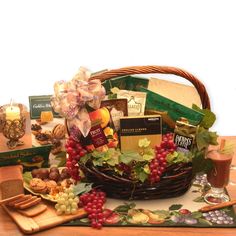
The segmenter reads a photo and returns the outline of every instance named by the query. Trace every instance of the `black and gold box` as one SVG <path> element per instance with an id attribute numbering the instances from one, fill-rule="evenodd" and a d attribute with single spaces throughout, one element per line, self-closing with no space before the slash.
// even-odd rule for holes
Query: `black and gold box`
<path id="1" fill-rule="evenodd" d="M 160 115 L 150 115 L 150 116 L 128 117 L 122 117 L 120 120 L 120 138 L 121 150 L 123 151 L 134 150 L 138 150 L 138 143 L 140 139 L 147 138 L 150 142 L 151 140 L 150 146 L 153 147 L 156 145 L 160 144 L 162 136 L 162 120 Z"/>

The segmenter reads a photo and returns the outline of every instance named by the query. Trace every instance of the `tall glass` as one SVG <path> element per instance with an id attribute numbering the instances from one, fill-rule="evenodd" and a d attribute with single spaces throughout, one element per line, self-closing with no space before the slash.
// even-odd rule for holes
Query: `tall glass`
<path id="1" fill-rule="evenodd" d="M 211 191 L 205 195 L 205 201 L 211 204 L 215 204 L 223 202 L 229 201 L 229 196 L 225 193 L 224 189 L 228 184 L 229 182 L 230 170 L 231 161 L 232 163 L 233 154 L 223 154 L 216 150 L 211 150 L 213 151 L 208 152 L 207 157 L 211 159 L 213 164 L 213 166 L 212 170 L 207 173 L 207 179 L 211 186 Z"/>

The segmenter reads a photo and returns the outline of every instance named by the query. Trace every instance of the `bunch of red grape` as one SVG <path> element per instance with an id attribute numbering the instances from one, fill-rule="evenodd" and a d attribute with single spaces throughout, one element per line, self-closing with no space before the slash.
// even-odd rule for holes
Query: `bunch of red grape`
<path id="1" fill-rule="evenodd" d="M 117 165 L 116 166 L 117 169 L 123 172 L 125 173 L 123 174 L 130 174 L 131 170 L 131 167 L 130 166 L 126 164 L 121 162 L 122 163 L 120 163 Z"/>
<path id="2" fill-rule="evenodd" d="M 70 175 L 75 181 L 79 181 L 81 178 L 79 172 L 79 167 L 78 162 L 80 159 L 82 157 L 88 152 L 84 149 L 79 141 L 76 141 L 70 136 L 65 146 L 68 154 L 67 163 L 66 161 L 66 166 Z"/>
<path id="3" fill-rule="evenodd" d="M 91 191 L 80 196 L 80 203 L 84 208 L 84 210 L 88 213 L 88 217 L 90 221 L 92 227 L 97 229 L 101 229 L 102 226 L 106 219 L 104 214 L 103 211 L 103 207 L 106 201 L 106 195 L 105 193 L 101 191 L 96 189 L 92 189 Z"/>
<path id="4" fill-rule="evenodd" d="M 156 150 L 155 158 L 151 161 L 149 165 L 150 171 L 151 172 L 149 178 L 151 184 L 155 183 L 160 181 L 160 178 L 163 172 L 165 171 L 167 164 L 166 158 L 169 153 L 173 153 L 176 149 L 176 146 L 173 140 L 173 135 L 172 133 L 168 133 L 162 136 L 162 141 L 160 145 L 161 146 L 156 146 L 155 150 Z"/>

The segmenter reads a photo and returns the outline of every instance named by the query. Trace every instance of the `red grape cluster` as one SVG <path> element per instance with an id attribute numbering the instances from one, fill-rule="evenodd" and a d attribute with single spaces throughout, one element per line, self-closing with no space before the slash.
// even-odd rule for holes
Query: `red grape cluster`
<path id="1" fill-rule="evenodd" d="M 117 169 L 124 172 L 126 174 L 130 174 L 131 170 L 131 167 L 130 166 L 126 164 L 121 162 L 122 163 L 120 163 L 117 165 L 116 166 Z"/>
<path id="2" fill-rule="evenodd" d="M 66 161 L 66 166 L 70 175 L 75 181 L 79 181 L 81 178 L 79 174 L 79 167 L 78 162 L 80 159 L 82 157 L 88 152 L 84 149 L 79 141 L 76 141 L 70 136 L 65 146 L 68 154 L 67 163 Z"/>
<path id="3" fill-rule="evenodd" d="M 83 206 L 85 211 L 88 213 L 88 217 L 91 223 L 92 228 L 101 229 L 102 226 L 106 219 L 104 214 L 103 213 L 103 207 L 106 201 L 106 194 L 99 190 L 93 189 L 88 193 L 86 193 L 80 196 L 80 205 L 82 202 L 82 206 Z"/>
<path id="4" fill-rule="evenodd" d="M 149 178 L 149 179 L 152 184 L 159 181 L 162 174 L 165 170 L 167 165 L 166 158 L 166 157 L 169 153 L 173 153 L 176 149 L 176 146 L 173 140 L 173 134 L 169 133 L 163 135 L 161 144 L 159 145 L 161 146 L 156 146 L 156 154 L 155 158 L 151 161 L 149 165 L 150 171 L 151 172 Z"/>

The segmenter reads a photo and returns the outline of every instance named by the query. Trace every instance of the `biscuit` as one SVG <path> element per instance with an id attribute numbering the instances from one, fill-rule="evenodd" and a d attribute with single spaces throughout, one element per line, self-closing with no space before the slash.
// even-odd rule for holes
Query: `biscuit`
<path id="1" fill-rule="evenodd" d="M 42 180 L 38 178 L 33 178 L 30 182 L 30 187 L 34 192 L 39 193 L 45 193 L 47 192 L 47 188 L 46 183 Z"/>
<path id="2" fill-rule="evenodd" d="M 13 207 L 15 204 L 22 202 L 31 198 L 33 196 L 30 194 L 28 195 L 23 195 L 22 197 L 15 200 L 13 200 L 7 203 L 9 204 L 6 205 L 11 206 Z"/>
<path id="3" fill-rule="evenodd" d="M 36 205 L 40 202 L 41 202 L 41 198 L 36 197 L 36 198 L 33 199 L 33 198 L 26 202 L 21 203 L 18 208 L 20 209 L 24 209 L 29 208 Z"/>
<path id="4" fill-rule="evenodd" d="M 15 208 L 19 208 L 23 205 L 28 203 L 38 198 L 36 196 L 32 196 L 28 199 L 17 203 L 15 203 L 13 207 Z"/>
<path id="5" fill-rule="evenodd" d="M 49 192 L 50 194 L 51 190 L 57 187 L 57 183 L 55 181 L 51 180 L 45 182 L 46 184 L 48 194 Z"/>

